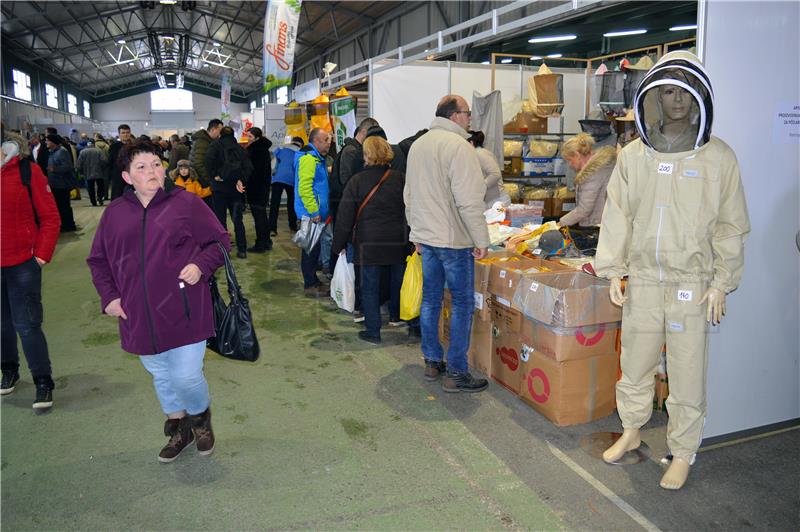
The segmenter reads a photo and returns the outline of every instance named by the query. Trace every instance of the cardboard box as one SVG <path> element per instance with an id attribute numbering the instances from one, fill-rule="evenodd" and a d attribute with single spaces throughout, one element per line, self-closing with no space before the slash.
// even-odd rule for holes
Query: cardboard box
<path id="1" fill-rule="evenodd" d="M 554 216 L 558 214 L 554 212 L 555 198 L 548 198 L 543 200 L 528 200 L 527 204 L 532 206 L 541 207 L 543 216 Z"/>
<path id="2" fill-rule="evenodd" d="M 490 251 L 486 259 L 475 260 L 474 265 L 474 271 L 475 309 L 480 315 L 480 319 L 487 321 L 491 321 L 491 316 L 489 308 L 489 301 L 490 295 L 488 286 L 491 270 L 492 261 L 498 259 L 504 259 L 510 257 L 521 257 L 511 251 L 505 250 L 499 251 Z"/>
<path id="3" fill-rule="evenodd" d="M 491 372 L 492 324 L 490 319 L 482 320 L 480 312 L 476 311 L 473 316 L 469 350 L 467 354 L 468 364 L 471 369 L 477 369 L 489 376 Z M 452 301 L 449 293 L 446 289 L 439 324 L 439 337 L 446 352 L 449 345 L 450 337 L 450 322 Z M 485 304 L 488 308 L 488 299 Z"/>
<path id="4" fill-rule="evenodd" d="M 511 260 L 499 261 L 492 263 L 488 284 L 488 290 L 495 300 L 507 306 L 517 308 L 513 301 L 520 280 L 525 273 L 541 273 L 542 269 L 550 271 L 575 271 L 570 268 L 552 261 L 547 261 L 543 259 L 512 254 Z"/>
<path id="5" fill-rule="evenodd" d="M 607 323 L 573 328 L 555 327 L 525 317 L 522 328 L 522 335 L 525 341 L 535 349 L 559 361 L 574 360 L 615 353 L 616 336 L 619 326 L 618 322 Z"/>
<path id="6" fill-rule="evenodd" d="M 578 360 L 560 362 L 528 346 L 523 346 L 522 377 L 519 395 L 521 399 L 558 426 L 563 426 L 587 423 L 611 414 L 615 407 L 615 390 L 617 367 L 617 359 L 614 353 Z"/>
<path id="7" fill-rule="evenodd" d="M 668 375 L 664 373 L 659 373 L 655 375 L 655 391 L 653 403 L 653 409 L 656 411 L 662 411 L 667 412 L 666 402 L 669 392 Z"/>
<path id="8" fill-rule="evenodd" d="M 493 300 L 491 307 L 492 311 L 492 326 L 493 324 L 491 351 L 491 378 L 516 395 L 518 394 L 522 376 L 521 365 L 521 353 L 522 345 L 520 331 L 523 318 L 520 312 Z"/>
<path id="9" fill-rule="evenodd" d="M 543 273 L 522 275 L 515 281 L 518 289 L 514 301 L 515 305 L 528 317 L 551 326 L 566 327 L 578 327 L 603 323 L 619 322 L 622 318 L 622 309 L 611 302 L 609 294 L 609 282 L 605 280 L 575 270 L 567 272 Z M 495 274 L 490 280 L 490 291 L 494 294 L 491 283 Z"/>
<path id="10" fill-rule="evenodd" d="M 570 211 L 575 209 L 576 205 L 576 200 L 575 196 L 570 198 L 563 199 L 559 198 L 554 198 L 553 211 L 553 216 L 562 216 Z"/>
<path id="11" fill-rule="evenodd" d="M 521 157 L 511 157 L 511 175 L 516 176 L 521 176 L 523 165 Z"/>

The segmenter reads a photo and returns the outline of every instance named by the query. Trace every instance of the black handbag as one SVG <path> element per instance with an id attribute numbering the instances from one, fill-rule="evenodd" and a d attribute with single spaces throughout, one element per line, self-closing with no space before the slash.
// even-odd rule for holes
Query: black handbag
<path id="1" fill-rule="evenodd" d="M 212 308 L 214 320 L 215 336 L 208 339 L 206 344 L 209 348 L 222 356 L 236 360 L 241 360 L 254 362 L 258 359 L 260 352 L 260 347 L 256 336 L 248 300 L 243 295 L 240 286 L 237 281 L 230 256 L 225 247 L 219 244 L 224 256 L 226 278 L 230 303 L 226 304 L 219 291 L 215 275 L 211 276 L 209 280 L 212 302 Z"/>

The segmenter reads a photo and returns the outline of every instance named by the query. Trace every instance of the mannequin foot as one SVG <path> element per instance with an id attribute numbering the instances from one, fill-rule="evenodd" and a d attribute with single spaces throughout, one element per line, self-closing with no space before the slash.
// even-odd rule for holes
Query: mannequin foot
<path id="1" fill-rule="evenodd" d="M 673 458 L 671 464 L 663 476 L 660 482 L 660 486 L 665 489 L 674 490 L 680 489 L 686 481 L 688 477 L 690 466 L 687 461 L 679 458 Z"/>
<path id="2" fill-rule="evenodd" d="M 640 434 L 638 429 L 625 429 L 621 437 L 610 447 L 603 453 L 603 460 L 608 463 L 614 463 L 621 459 L 624 454 L 630 451 L 637 449 L 641 444 Z"/>

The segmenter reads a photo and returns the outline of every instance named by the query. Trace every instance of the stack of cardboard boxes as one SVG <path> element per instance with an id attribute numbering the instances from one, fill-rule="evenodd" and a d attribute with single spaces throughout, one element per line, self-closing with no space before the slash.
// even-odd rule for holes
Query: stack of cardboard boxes
<path id="1" fill-rule="evenodd" d="M 588 422 L 611 414 L 615 406 L 615 385 L 618 374 L 618 356 L 615 347 L 622 310 L 609 302 L 607 282 L 555 262 L 519 256 L 509 252 L 494 252 L 485 261 L 475 261 L 475 305 L 469 361 L 470 367 L 480 370 L 556 424 L 561 426 Z M 440 328 L 442 340 L 449 340 L 450 302 L 446 297 Z"/>

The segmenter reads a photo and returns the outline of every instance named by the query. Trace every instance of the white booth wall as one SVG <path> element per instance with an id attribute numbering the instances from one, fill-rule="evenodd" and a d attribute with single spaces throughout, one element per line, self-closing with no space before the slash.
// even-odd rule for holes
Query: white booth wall
<path id="1" fill-rule="evenodd" d="M 708 416 L 704 437 L 712 437 L 800 418 L 800 255 L 795 244 L 795 235 L 800 227 L 800 127 L 783 124 L 779 112 L 800 112 L 800 63 L 797 30 L 800 20 L 800 2 L 732 2 L 724 0 L 709 0 L 705 26 L 706 34 L 704 59 L 715 94 L 713 134 L 728 143 L 737 155 L 747 199 L 752 231 L 746 244 L 744 275 L 739 289 L 728 297 L 727 315 L 710 339 L 710 354 L 708 378 Z M 793 126 L 795 136 L 789 136 Z"/>
<path id="2" fill-rule="evenodd" d="M 429 126 L 434 117 L 437 102 L 446 94 L 459 94 L 471 103 L 474 90 L 484 95 L 491 92 L 491 65 L 445 62 L 418 61 L 374 74 L 370 90 L 373 117 L 378 121 L 386 132 L 390 142 L 397 142 Z M 553 72 L 563 74 L 564 99 L 565 107 L 562 113 L 565 133 L 576 133 L 580 131 L 578 120 L 583 119 L 585 112 L 586 85 L 585 68 L 558 68 L 550 67 Z M 539 68 L 517 65 L 496 65 L 495 89 L 500 90 L 503 102 L 527 98 L 527 80 Z"/>
<path id="3" fill-rule="evenodd" d="M 192 93 L 194 111 L 181 112 L 151 111 L 150 93 L 143 93 L 106 103 L 98 103 L 94 105 L 95 118 L 105 124 L 108 133 L 116 133 L 116 127 L 123 123 L 130 125 L 135 135 L 146 134 L 168 130 L 189 131 L 194 131 L 207 126 L 209 120 L 220 117 L 221 109 L 220 98 L 197 93 Z M 240 112 L 249 112 L 249 104 L 231 103 L 231 115 L 237 118 Z"/>

